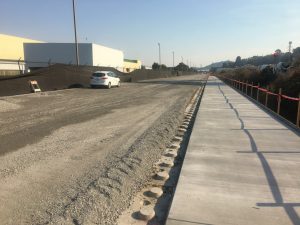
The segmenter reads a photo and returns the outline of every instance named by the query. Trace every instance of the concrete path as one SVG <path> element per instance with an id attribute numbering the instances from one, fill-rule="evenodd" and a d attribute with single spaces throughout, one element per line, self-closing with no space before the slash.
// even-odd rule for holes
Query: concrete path
<path id="1" fill-rule="evenodd" d="M 211 225 L 292 225 L 300 224 L 300 137 L 286 126 L 262 110 L 246 98 L 214 77 L 211 77 L 207 85 L 195 123 L 174 198 L 166 225 L 190 225 L 194 224 Z"/>

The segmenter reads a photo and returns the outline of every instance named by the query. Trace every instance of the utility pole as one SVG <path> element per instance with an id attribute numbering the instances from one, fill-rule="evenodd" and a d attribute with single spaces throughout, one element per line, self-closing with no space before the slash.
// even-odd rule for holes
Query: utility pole
<path id="1" fill-rule="evenodd" d="M 183 64 L 183 57 L 181 55 L 181 61 Z"/>
<path id="2" fill-rule="evenodd" d="M 173 70 L 175 65 L 174 62 L 174 54 L 175 54 L 173 50 L 172 54 L 173 52 Z"/>
<path id="3" fill-rule="evenodd" d="M 73 16 L 74 28 L 75 40 L 76 56 L 76 63 L 78 67 L 79 65 L 79 53 L 78 48 L 77 35 L 76 24 L 76 20 L 75 5 L 75 0 L 72 0 L 73 4 Z"/>
<path id="4" fill-rule="evenodd" d="M 292 41 L 289 41 L 289 50 L 288 48 L 289 53 L 291 53 L 292 47 Z"/>
<path id="5" fill-rule="evenodd" d="M 292 41 L 289 41 L 289 50 L 288 48 L 289 54 L 289 61 L 291 64 L 293 60 L 292 51 Z"/>
<path id="6" fill-rule="evenodd" d="M 158 43 L 159 49 L 159 65 L 161 65 L 161 48 L 160 43 Z"/>

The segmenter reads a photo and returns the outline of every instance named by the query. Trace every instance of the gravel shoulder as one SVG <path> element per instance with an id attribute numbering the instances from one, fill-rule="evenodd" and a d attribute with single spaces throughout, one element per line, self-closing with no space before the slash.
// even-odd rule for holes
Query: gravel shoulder
<path id="1" fill-rule="evenodd" d="M 176 128 L 182 119 L 184 108 L 197 88 L 202 77 L 198 75 L 194 75 L 132 84 L 125 84 L 120 88 L 108 89 L 76 89 L 38 94 L 9 97 L 1 97 L 0 102 L 0 217 L 1 224 L 114 224 L 119 214 L 128 207 L 133 194 L 141 189 L 151 173 L 152 164 L 159 158 L 164 149 L 170 142 Z"/>

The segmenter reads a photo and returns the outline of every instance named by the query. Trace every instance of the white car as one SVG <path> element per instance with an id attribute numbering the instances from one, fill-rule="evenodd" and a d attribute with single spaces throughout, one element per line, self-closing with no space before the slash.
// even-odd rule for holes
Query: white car
<path id="1" fill-rule="evenodd" d="M 90 84 L 91 88 L 103 86 L 110 88 L 113 86 L 121 87 L 120 86 L 120 79 L 114 72 L 108 71 L 97 71 L 93 73 L 90 80 Z"/>

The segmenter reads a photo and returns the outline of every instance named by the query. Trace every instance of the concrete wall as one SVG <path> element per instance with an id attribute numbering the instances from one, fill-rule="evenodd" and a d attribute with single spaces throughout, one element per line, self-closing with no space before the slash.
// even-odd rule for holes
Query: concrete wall
<path id="1" fill-rule="evenodd" d="M 118 68 L 122 68 L 123 66 L 124 55 L 122 51 L 114 49 L 99 45 L 95 44 L 92 44 L 93 60 L 93 66 L 104 66 Z"/>
<path id="2" fill-rule="evenodd" d="M 41 43 L 40 41 L 24 38 L 9 35 L 1 34 L 0 35 L 0 59 L 5 59 L 16 60 L 20 60 L 18 59 L 24 60 L 24 54 L 23 43 Z"/>
<path id="3" fill-rule="evenodd" d="M 29 68 L 36 67 L 46 67 L 50 64 L 60 63 L 65 64 L 76 64 L 76 49 L 74 44 L 72 43 L 25 43 L 24 48 L 25 59 Z M 92 44 L 88 43 L 82 43 L 78 45 L 79 51 L 79 57 L 80 65 L 87 65 L 91 66 L 93 62 L 92 57 Z"/>

